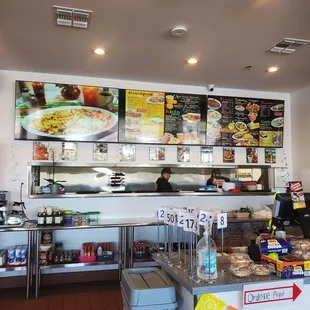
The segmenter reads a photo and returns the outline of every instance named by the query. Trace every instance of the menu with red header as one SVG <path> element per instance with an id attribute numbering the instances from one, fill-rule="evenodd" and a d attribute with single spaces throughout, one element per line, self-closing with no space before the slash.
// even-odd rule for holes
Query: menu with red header
<path id="1" fill-rule="evenodd" d="M 207 122 L 206 145 L 230 146 L 253 147 L 261 146 L 266 147 L 283 147 L 284 104 L 284 101 L 237 97 L 212 96 L 208 98 Z"/>

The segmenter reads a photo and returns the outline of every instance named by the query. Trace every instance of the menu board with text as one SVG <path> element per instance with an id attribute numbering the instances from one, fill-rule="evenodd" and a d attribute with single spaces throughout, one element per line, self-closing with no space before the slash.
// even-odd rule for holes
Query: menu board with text
<path id="1" fill-rule="evenodd" d="M 125 107 L 125 125 L 124 142 L 139 143 L 174 144 L 193 144 L 197 145 L 205 143 L 205 122 L 202 116 L 205 114 L 205 108 L 206 96 L 202 95 L 181 94 L 173 93 L 152 92 L 135 90 L 126 90 Z"/>
<path id="2" fill-rule="evenodd" d="M 283 147 L 284 107 L 284 101 L 278 100 L 255 99 L 236 97 L 212 96 L 212 98 L 208 98 L 207 122 L 206 145 L 253 147 L 257 146 L 266 147 Z"/>

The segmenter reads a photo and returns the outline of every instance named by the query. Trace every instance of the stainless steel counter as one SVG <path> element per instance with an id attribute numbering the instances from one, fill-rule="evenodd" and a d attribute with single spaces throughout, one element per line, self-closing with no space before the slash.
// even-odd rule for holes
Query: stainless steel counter
<path id="1" fill-rule="evenodd" d="M 94 198 L 117 197 L 154 197 L 167 196 L 171 197 L 194 196 L 267 196 L 274 195 L 274 192 L 244 192 L 236 193 L 220 192 L 222 193 L 214 192 L 205 192 L 183 191 L 178 192 L 147 192 L 143 193 L 139 192 L 139 193 L 135 192 L 129 193 L 121 193 L 101 192 L 97 194 L 81 194 L 69 193 L 61 195 L 44 194 L 38 195 L 29 195 L 29 198 L 34 199 L 43 199 L 66 198 Z"/>
<path id="2" fill-rule="evenodd" d="M 206 293 L 216 293 L 232 291 L 242 291 L 244 285 L 248 284 L 263 283 L 269 283 L 275 281 L 281 281 L 281 279 L 275 275 L 266 276 L 262 276 L 250 275 L 249 277 L 241 278 L 234 276 L 231 272 L 227 271 L 223 273 L 219 271 L 217 280 L 213 284 L 209 284 L 205 282 L 198 283 L 198 284 L 187 278 L 186 273 L 182 271 L 176 267 L 169 267 L 164 259 L 158 258 L 154 256 L 154 260 L 161 266 L 163 270 L 167 272 L 170 276 L 187 290 L 190 294 L 194 295 L 200 295 Z M 310 277 L 304 277 L 304 284 L 310 284 Z"/>
<path id="3" fill-rule="evenodd" d="M 158 225 L 157 219 L 155 218 L 132 218 L 128 219 L 105 219 L 99 220 L 99 224 L 91 224 L 79 226 L 68 226 L 64 225 L 64 226 L 60 225 L 52 226 L 37 226 L 32 229 L 34 230 L 42 231 L 47 230 L 63 230 L 90 229 L 107 228 L 118 227 L 130 227 L 147 226 L 151 226 Z M 158 224 L 162 225 L 165 223 L 161 222 Z"/>
<path id="4" fill-rule="evenodd" d="M 27 222 L 22 226 L 17 226 L 19 227 L 13 226 L 1 226 L 0 224 L 0 232 L 13 232 L 28 231 L 33 229 L 37 227 L 36 223 L 31 223 Z"/>
<path id="5" fill-rule="evenodd" d="M 33 223 L 26 223 L 21 227 L 0 227 L 0 232 L 9 232 L 28 231 L 33 230 L 37 231 L 64 230 L 94 229 L 106 228 L 121 227 L 133 227 L 150 226 L 154 226 L 158 225 L 158 220 L 154 217 L 145 217 L 141 218 L 121 218 L 101 219 L 98 223 L 79 226 L 66 226 L 60 225 L 48 226 L 40 226 Z M 271 219 L 243 219 L 229 218 L 227 223 L 252 223 L 267 222 Z M 159 225 L 164 225 L 164 222 L 159 222 Z M 216 219 L 214 223 L 216 225 Z"/>

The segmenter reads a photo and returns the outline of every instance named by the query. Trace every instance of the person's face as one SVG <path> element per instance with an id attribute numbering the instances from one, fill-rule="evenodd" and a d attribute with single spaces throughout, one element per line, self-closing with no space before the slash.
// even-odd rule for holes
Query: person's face
<path id="1" fill-rule="evenodd" d="M 171 176 L 171 174 L 169 173 L 164 173 L 163 176 L 166 180 L 169 180 Z"/>

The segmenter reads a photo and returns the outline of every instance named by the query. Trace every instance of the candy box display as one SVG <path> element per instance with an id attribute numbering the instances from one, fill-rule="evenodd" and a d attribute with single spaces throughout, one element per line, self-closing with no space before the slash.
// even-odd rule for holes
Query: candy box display
<path id="1" fill-rule="evenodd" d="M 298 278 L 302 278 L 302 277 L 310 275 L 310 265 L 305 267 L 305 263 L 308 263 L 307 262 L 294 259 L 295 258 L 288 255 L 279 259 L 277 259 L 273 258 L 266 255 L 262 255 L 262 261 L 268 264 L 268 265 L 270 269 L 271 273 L 276 273 L 277 276 L 283 279 Z"/>
<path id="2" fill-rule="evenodd" d="M 289 242 L 285 239 L 281 238 L 267 237 L 262 237 L 259 242 L 261 254 L 265 254 L 267 255 L 271 253 L 276 253 L 279 255 L 284 255 L 288 254 L 290 247 L 290 246 Z"/>

